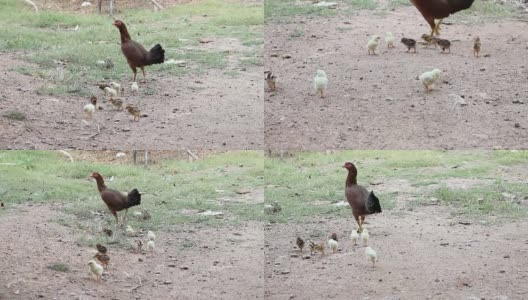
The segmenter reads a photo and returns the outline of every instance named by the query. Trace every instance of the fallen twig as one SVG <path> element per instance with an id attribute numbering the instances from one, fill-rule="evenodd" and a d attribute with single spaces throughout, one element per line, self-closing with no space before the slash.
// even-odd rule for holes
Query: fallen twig
<path id="1" fill-rule="evenodd" d="M 75 162 L 74 161 L 74 160 L 71 154 L 64 150 L 57 150 L 61 153 L 69 158 L 71 163 Z"/>
<path id="2" fill-rule="evenodd" d="M 37 12 L 38 12 L 38 8 L 37 6 L 33 1 L 29 0 L 24 0 L 25 2 L 33 6 L 34 10 Z"/>

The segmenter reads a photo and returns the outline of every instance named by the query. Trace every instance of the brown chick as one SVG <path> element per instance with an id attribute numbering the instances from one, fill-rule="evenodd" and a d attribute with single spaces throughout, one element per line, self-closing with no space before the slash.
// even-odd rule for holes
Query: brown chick
<path id="1" fill-rule="evenodd" d="M 96 258 L 103 266 L 105 270 L 106 268 L 107 270 L 110 259 L 108 255 L 106 254 L 98 253 L 93 257 Z"/>
<path id="2" fill-rule="evenodd" d="M 142 241 L 138 239 L 139 240 L 134 241 L 136 242 L 136 253 L 141 253 L 142 251 L 143 242 Z"/>
<path id="3" fill-rule="evenodd" d="M 0 204 L 0 207 L 4 207 L 4 203 L 2 201 Z"/>
<path id="4" fill-rule="evenodd" d="M 96 244 L 96 247 L 99 253 L 104 254 L 108 253 L 107 252 L 107 248 L 104 246 L 100 244 Z"/>
<path id="5" fill-rule="evenodd" d="M 103 232 L 109 236 L 110 238 L 113 234 L 113 233 L 111 229 L 106 228 L 102 230 L 104 231 Z"/>
<path id="6" fill-rule="evenodd" d="M 428 34 L 424 34 L 420 37 L 428 44 L 426 44 L 426 48 L 431 45 L 434 45 L 435 49 L 437 45 L 436 42 L 436 40 Z"/>
<path id="7" fill-rule="evenodd" d="M 481 48 L 481 42 L 479 37 L 477 36 L 475 39 L 473 48 L 474 52 L 474 56 L 477 57 L 479 57 L 479 55 Z"/>
<path id="8" fill-rule="evenodd" d="M 302 252 L 304 247 L 305 243 L 303 239 L 299 237 L 297 237 L 296 242 L 297 247 L 301 250 L 299 251 Z"/>
<path id="9" fill-rule="evenodd" d="M 448 50 L 448 53 L 450 53 L 450 49 L 451 43 L 450 41 L 445 39 L 433 38 L 435 41 L 435 43 L 439 45 L 442 49 L 442 53 L 444 53 L 445 50 Z"/>
<path id="10" fill-rule="evenodd" d="M 121 98 L 110 98 L 109 100 L 114 107 L 118 110 L 122 110 L 123 106 L 123 99 Z"/>
<path id="11" fill-rule="evenodd" d="M 265 71 L 266 75 L 265 79 L 268 86 L 271 91 L 275 91 L 276 89 L 276 76 L 270 71 Z"/>
<path id="12" fill-rule="evenodd" d="M 412 49 L 414 49 L 414 53 L 416 53 L 416 41 L 414 39 L 402 38 L 401 40 L 401 44 L 402 43 L 406 46 L 408 50 L 405 52 L 409 52 Z"/>
<path id="13" fill-rule="evenodd" d="M 134 116 L 133 120 L 135 121 L 139 121 L 140 117 L 141 117 L 140 112 L 141 111 L 134 106 L 130 104 L 128 104 L 125 108 L 130 115 Z"/>
<path id="14" fill-rule="evenodd" d="M 312 255 L 317 252 L 320 252 L 323 257 L 325 254 L 325 245 L 324 243 L 320 243 L 316 244 L 312 241 L 309 241 L 310 251 L 311 255 Z"/>

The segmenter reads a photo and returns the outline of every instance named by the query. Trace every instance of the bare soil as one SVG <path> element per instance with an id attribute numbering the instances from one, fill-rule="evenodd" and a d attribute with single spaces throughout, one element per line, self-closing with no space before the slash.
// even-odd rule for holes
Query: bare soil
<path id="1" fill-rule="evenodd" d="M 227 226 L 219 228 L 203 227 L 199 225 L 184 225 L 175 227 L 168 232 L 157 232 L 155 253 L 138 254 L 109 246 L 110 264 L 106 275 L 99 284 L 88 274 L 87 263 L 95 254 L 96 250 L 85 246 L 80 246 L 77 241 L 84 234 L 80 230 L 60 225 L 53 221 L 61 216 L 61 205 L 23 205 L 2 213 L 0 223 L 2 230 L 0 273 L 0 299 L 186 299 L 262 299 L 264 291 L 263 268 L 263 231 L 261 223 L 251 222 L 236 226 Z M 47 266 L 54 263 L 62 263 L 68 266 L 69 272 L 54 271 Z"/>
<path id="2" fill-rule="evenodd" d="M 349 237 L 351 230 L 357 228 L 353 218 L 316 218 L 293 224 L 270 224 L 265 227 L 265 294 L 268 299 L 356 299 L 526 299 L 528 295 L 528 252 L 528 221 L 510 222 L 497 225 L 484 225 L 477 221 L 470 221 L 468 226 L 461 224 L 469 221 L 461 217 L 452 217 L 447 209 L 437 206 L 430 206 L 415 210 L 402 208 L 367 218 L 370 237 L 369 245 L 377 252 L 379 260 L 374 268 L 366 259 L 363 245 L 353 245 Z M 323 257 L 319 253 L 311 256 L 307 246 L 302 254 L 295 247 L 296 232 L 306 239 L 310 238 L 317 242 L 326 241 L 331 232 L 336 232 L 339 240 L 339 248 L 336 254 L 330 253 Z M 320 236 L 311 238 L 312 233 Z"/>
<path id="3" fill-rule="evenodd" d="M 150 95 L 141 94 L 127 96 L 127 102 L 135 104 L 146 116 L 138 122 L 133 122 L 132 117 L 125 112 L 115 110 L 110 103 L 101 103 L 102 110 L 96 111 L 94 121 L 85 122 L 82 109 L 89 99 L 71 95 L 53 96 L 41 95 L 35 91 L 40 87 L 52 84 L 43 79 L 21 74 L 12 69 L 29 64 L 20 60 L 17 54 L 0 53 L 0 78 L 2 85 L 0 112 L 0 149 L 55 149 L 66 148 L 88 150 L 92 149 L 101 150 L 146 149 L 166 150 L 187 149 L 261 149 L 263 145 L 263 116 L 261 68 L 250 68 L 235 77 L 228 76 L 221 70 L 211 70 L 204 74 L 194 75 L 187 75 L 183 78 L 149 72 L 147 78 L 147 83 L 140 85 L 140 91 L 148 88 L 154 92 Z M 26 120 L 21 121 L 9 119 L 3 115 L 12 111 L 18 111 L 26 114 Z M 92 82 L 94 94 L 103 99 L 102 93 Z M 132 81 L 128 77 L 123 82 Z M 238 67 L 232 64 L 229 69 Z"/>
<path id="4" fill-rule="evenodd" d="M 528 71 L 524 63 L 528 50 L 528 23 L 515 20 L 503 20 L 495 23 L 442 25 L 441 37 L 452 41 L 451 54 L 441 54 L 439 49 L 418 45 L 417 54 L 406 53 L 406 49 L 399 41 L 403 36 L 418 39 L 421 35 L 430 31 L 422 17 L 414 7 L 405 7 L 380 15 L 378 11 L 361 11 L 350 17 L 328 17 L 302 16 L 293 18 L 287 22 L 268 22 L 265 28 L 265 66 L 278 76 L 278 91 L 265 93 L 265 142 L 268 149 L 423 149 L 528 148 L 528 103 L 526 99 Z M 428 95 L 417 78 L 420 74 L 437 67 L 444 71 L 440 81 Z M 313 79 L 317 69 L 324 69 L 328 75 L 329 83 L 326 99 L 318 98 L 313 89 Z M 366 45 L 370 35 L 379 34 L 383 38 L 376 55 L 367 55 Z M 472 53 L 473 39 L 478 35 L 482 41 L 481 58 L 475 58 Z M 387 49 L 384 40 L 385 32 L 392 32 L 396 38 L 396 48 Z"/>

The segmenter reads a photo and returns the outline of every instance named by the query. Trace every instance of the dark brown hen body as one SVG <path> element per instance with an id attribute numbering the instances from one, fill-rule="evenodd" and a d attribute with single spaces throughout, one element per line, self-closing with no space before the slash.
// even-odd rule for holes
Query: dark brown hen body
<path id="1" fill-rule="evenodd" d="M 418 10 L 421 13 L 423 17 L 428 23 L 433 31 L 434 33 L 435 27 L 435 19 L 441 19 L 445 18 L 454 13 L 470 8 L 474 1 L 475 0 L 410 0 L 413 4 Z"/>
<path id="2" fill-rule="evenodd" d="M 357 170 L 354 164 L 347 162 L 342 166 L 348 170 L 345 187 L 345 192 L 346 198 L 352 210 L 352 213 L 361 231 L 366 215 L 382 212 L 379 200 L 372 191 L 370 194 L 365 187 L 357 184 Z"/>

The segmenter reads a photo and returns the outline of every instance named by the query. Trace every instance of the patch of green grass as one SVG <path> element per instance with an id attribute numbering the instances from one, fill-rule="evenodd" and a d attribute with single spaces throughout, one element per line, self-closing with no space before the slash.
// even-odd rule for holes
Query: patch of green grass
<path id="1" fill-rule="evenodd" d="M 334 9 L 326 7 L 321 7 L 313 5 L 310 1 L 284 0 L 266 0 L 264 3 L 264 14 L 266 19 L 275 22 L 279 22 L 284 20 L 288 17 L 301 15 L 318 17 L 331 16 L 339 14 L 348 14 L 355 13 L 359 10 L 372 10 L 376 8 L 377 4 L 376 0 L 338 0 L 332 1 L 338 3 L 338 9 Z"/>
<path id="2" fill-rule="evenodd" d="M 42 202 L 60 202 L 67 203 L 64 210 L 67 214 L 76 217 L 72 219 L 63 217 L 60 221 L 96 234 L 104 227 L 115 228 L 115 221 L 100 198 L 95 182 L 87 177 L 96 170 L 106 178 L 108 187 L 120 191 L 127 192 L 136 187 L 143 195 L 141 205 L 130 210 L 128 214 L 129 223 L 133 228 L 154 230 L 184 223 L 203 223 L 216 226 L 228 223 L 249 220 L 262 220 L 262 204 L 255 200 L 251 196 L 258 195 L 263 188 L 263 153 L 255 151 L 237 151 L 208 156 L 195 162 L 183 160 L 165 160 L 146 169 L 140 165 L 115 164 L 109 165 L 84 161 L 70 162 L 56 152 L 42 151 L 0 151 L 0 194 L 5 203 Z M 140 220 L 132 216 L 132 211 L 145 209 L 153 216 L 148 220 Z M 198 212 L 207 210 L 224 212 L 224 218 L 219 219 L 198 214 Z M 236 190 L 246 189 L 251 191 L 250 197 L 241 199 Z M 94 212 L 101 212 L 106 215 L 101 219 Z M 91 228 L 89 224 L 98 224 L 97 229 Z M 2 165 L 1 163 L 14 163 L 15 165 Z M 113 176 L 113 182 L 107 180 Z"/>
<path id="3" fill-rule="evenodd" d="M 49 81 L 49 86 L 40 87 L 39 92 L 45 94 L 68 94 L 89 95 L 89 87 L 102 80 L 130 80 L 132 74 L 119 48 L 119 34 L 108 16 L 92 14 L 87 15 L 50 11 L 42 11 L 37 14 L 22 2 L 15 0 L 4 0 L 0 12 L 0 51 L 30 51 L 22 58 L 36 64 L 35 68 L 24 68 L 19 71 L 32 76 L 36 75 Z M 200 73 L 210 69 L 223 69 L 227 64 L 227 56 L 239 54 L 219 51 L 202 51 L 190 50 L 185 47 L 198 45 L 198 39 L 205 37 L 226 37 L 239 39 L 241 43 L 247 43 L 253 52 L 260 52 L 262 45 L 251 45 L 256 40 L 263 40 L 262 31 L 263 18 L 262 5 L 241 4 L 215 0 L 206 0 L 176 6 L 158 13 L 148 10 L 127 10 L 117 17 L 125 21 L 132 38 L 149 48 L 159 42 L 166 50 L 166 57 L 178 60 L 187 60 L 189 68 L 181 68 L 174 65 L 156 65 L 148 67 L 150 72 L 163 73 L 179 76 L 189 73 Z M 96 61 L 110 59 L 114 62 L 114 68 L 109 70 L 98 68 Z M 66 66 L 60 74 L 59 61 L 66 62 Z M 79 30 L 73 30 L 78 24 Z"/>
<path id="4" fill-rule="evenodd" d="M 376 0 L 344 0 L 344 2 L 348 4 L 351 8 L 358 9 L 374 10 L 377 6 L 378 5 Z"/>
<path id="5" fill-rule="evenodd" d="M 11 111 L 4 113 L 4 117 L 9 119 L 18 121 L 22 121 L 26 120 L 26 116 L 25 113 L 18 111 Z"/>
<path id="6" fill-rule="evenodd" d="M 56 262 L 47 266 L 47 268 L 55 271 L 62 272 L 69 272 L 70 270 L 68 266 L 66 264 L 58 262 Z"/>
<path id="7" fill-rule="evenodd" d="M 413 5 L 411 1 L 409 0 L 390 0 L 388 7 L 390 9 L 395 9 L 399 7 L 410 6 L 412 6 Z"/>
<path id="8" fill-rule="evenodd" d="M 274 222 L 295 221 L 305 217 L 327 215 L 349 217 L 351 212 L 348 206 L 336 206 L 332 204 L 345 200 L 344 191 L 344 183 L 347 172 L 341 167 L 345 161 L 354 162 L 358 169 L 358 183 L 376 192 L 384 211 L 389 211 L 398 205 L 398 199 L 416 199 L 415 204 L 427 202 L 431 197 L 442 198 L 442 203 L 463 214 L 471 215 L 475 207 L 471 206 L 477 193 L 486 199 L 487 206 L 479 212 L 492 212 L 497 215 L 507 215 L 512 214 L 520 216 L 528 212 L 527 208 L 519 205 L 509 206 L 495 200 L 498 191 L 512 193 L 521 197 L 525 191 L 522 183 L 510 182 L 488 186 L 490 179 L 497 179 L 497 168 L 503 165 L 528 165 L 528 151 L 342 151 L 329 154 L 321 152 L 295 152 L 287 154 L 282 162 L 277 156 L 266 159 L 265 170 L 266 189 L 265 194 L 266 203 L 277 202 L 283 210 L 275 214 L 267 214 L 268 219 Z M 482 185 L 470 189 L 449 191 L 457 194 L 454 198 L 450 194 L 442 195 L 444 190 L 431 188 L 432 185 L 445 185 L 444 181 L 455 182 L 459 179 L 482 179 Z M 386 188 L 395 185 L 403 186 L 396 192 Z M 460 194 L 463 201 L 451 202 L 446 199 L 457 199 Z M 407 189 L 402 182 L 407 182 L 412 189 Z M 371 182 L 382 182 L 373 186 Z"/>
<path id="9" fill-rule="evenodd" d="M 461 11 L 451 16 L 450 19 L 456 22 L 460 22 L 462 21 L 467 22 L 471 24 L 477 24 L 492 21 L 494 21 L 510 17 L 515 17 L 516 13 L 514 7 L 511 5 L 506 3 L 501 5 L 498 1 L 485 0 L 480 1 L 475 1 L 469 9 Z"/>

